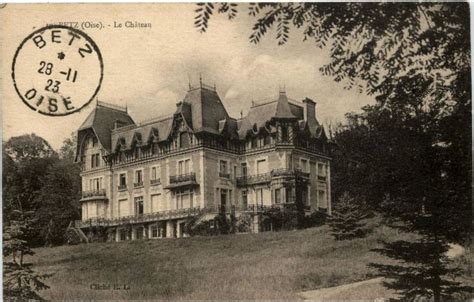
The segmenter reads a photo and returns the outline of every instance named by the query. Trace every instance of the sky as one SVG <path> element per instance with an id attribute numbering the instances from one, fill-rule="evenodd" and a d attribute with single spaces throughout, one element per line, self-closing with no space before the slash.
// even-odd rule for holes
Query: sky
<path id="1" fill-rule="evenodd" d="M 228 21 L 224 15 L 218 15 L 211 19 L 208 31 L 202 34 L 193 26 L 196 4 L 77 4 L 73 5 L 55 4 L 17 5 L 9 4 L 0 10 L 0 52 L 2 56 L 0 63 L 3 139 L 33 132 L 44 138 L 56 149 L 78 128 L 95 106 L 94 101 L 79 112 L 63 117 L 45 116 L 33 111 L 24 104 L 14 90 L 11 77 L 11 64 L 16 49 L 24 38 L 36 29 L 49 24 L 61 22 L 77 22 L 81 25 L 102 23 L 103 28 L 81 28 L 95 41 L 101 52 L 104 60 L 104 78 L 98 97 L 99 101 L 128 107 L 129 113 L 136 122 L 172 113 L 176 108 L 175 104 L 184 98 L 189 84 L 197 86 L 201 75 L 203 83 L 216 86 L 219 95 L 231 116 L 240 118 L 240 112 L 246 113 L 253 101 L 258 102 L 277 97 L 280 88 L 284 87 L 289 98 L 299 101 L 307 97 L 316 101 L 317 119 L 323 123 L 343 121 L 345 113 L 359 111 L 362 106 L 373 102 L 373 98 L 353 90 L 343 90 L 343 84 L 334 82 L 331 78 L 321 75 L 319 68 L 329 62 L 328 51 L 317 48 L 311 41 L 303 42 L 301 31 L 292 28 L 289 42 L 281 47 L 277 45 L 275 30 L 271 30 L 258 45 L 250 44 L 249 39 L 255 19 L 247 15 L 245 4 L 239 4 L 240 11 L 236 20 Z M 151 23 L 151 28 L 116 28 L 115 25 L 126 21 Z"/>

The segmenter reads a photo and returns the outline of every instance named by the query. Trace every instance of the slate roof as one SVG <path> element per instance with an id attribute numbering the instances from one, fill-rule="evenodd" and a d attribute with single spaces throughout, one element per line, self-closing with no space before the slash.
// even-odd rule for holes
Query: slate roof
<path id="1" fill-rule="evenodd" d="M 181 110 L 186 121 L 191 121 L 190 127 L 196 132 L 207 132 L 215 134 L 219 134 L 219 121 L 229 119 L 229 116 L 216 91 L 207 88 L 199 87 L 188 91 L 183 101 L 183 105 L 187 104 L 191 107 L 187 110 L 183 110 L 185 107 Z"/>
<path id="2" fill-rule="evenodd" d="M 99 102 L 95 108 L 79 128 L 78 133 L 83 137 L 90 131 L 96 134 L 102 146 L 109 152 L 114 152 L 118 145 L 130 150 L 134 141 L 143 144 L 147 144 L 152 140 L 156 142 L 162 142 L 168 139 L 174 126 L 174 117 L 181 115 L 187 126 L 195 133 L 204 132 L 225 136 L 232 139 L 244 139 L 251 130 L 255 133 L 264 127 L 269 131 L 276 131 L 271 127 L 270 122 L 275 119 L 283 119 L 297 121 L 301 130 L 308 129 L 313 137 L 325 136 L 324 129 L 318 122 L 315 117 L 310 117 L 307 122 L 304 118 L 304 111 L 303 106 L 289 102 L 286 94 L 281 92 L 276 100 L 260 104 L 253 105 L 248 113 L 244 118 L 237 120 L 229 116 L 220 98 L 215 90 L 203 86 L 189 90 L 183 100 L 177 104 L 177 108 L 174 114 L 167 117 L 158 118 L 141 124 L 135 124 L 133 120 L 125 110 L 119 110 L 112 107 L 104 106 Z M 120 127 L 113 129 L 116 121 L 120 122 Z"/>
<path id="3" fill-rule="evenodd" d="M 219 97 L 216 91 L 202 87 L 189 90 L 182 102 L 178 103 L 174 115 L 148 123 L 144 125 L 138 125 L 135 127 L 113 130 L 112 137 L 112 147 L 114 149 L 119 138 L 124 138 L 126 143 L 127 148 L 131 148 L 132 140 L 135 133 L 140 133 L 142 137 L 142 143 L 146 144 L 150 138 L 150 134 L 153 131 L 158 134 L 158 142 L 165 141 L 169 136 L 172 130 L 173 124 L 173 117 L 177 115 L 181 115 L 189 128 L 196 133 L 199 132 L 206 132 L 221 135 L 227 135 L 233 137 L 237 137 L 236 132 L 237 127 L 235 119 L 230 118 Z"/>
<path id="4" fill-rule="evenodd" d="M 285 93 L 280 93 L 278 99 L 268 102 L 260 104 L 253 105 L 250 109 L 249 113 L 241 120 L 240 125 L 238 132 L 241 139 L 244 139 L 248 132 L 254 128 L 260 129 L 260 128 L 265 126 L 267 122 L 268 122 L 275 118 L 280 119 L 298 119 L 298 117 L 292 112 L 299 113 L 297 108 L 292 110 L 287 97 Z M 296 105 L 290 104 L 293 106 L 298 106 Z"/>
<path id="5" fill-rule="evenodd" d="M 81 125 L 78 130 L 78 141 L 81 141 L 87 130 L 92 131 L 97 137 L 101 145 L 106 151 L 110 152 L 112 148 L 112 143 L 111 132 L 114 127 L 116 121 L 123 125 L 133 125 L 134 123 L 133 119 L 128 114 L 126 111 L 121 110 L 114 108 L 112 104 L 110 107 L 99 101 L 96 107 Z M 77 150 L 76 154 L 78 154 L 78 149 Z M 80 147 L 78 143 L 78 147 Z"/>
<path id="6" fill-rule="evenodd" d="M 289 102 L 289 106 L 291 111 L 294 116 L 296 116 L 298 120 L 304 120 L 304 110 L 302 106 L 296 104 L 290 103 Z"/>
<path id="7" fill-rule="evenodd" d="M 160 142 L 167 140 L 171 132 L 173 124 L 173 116 L 168 116 L 151 121 L 144 124 L 133 127 L 127 127 L 119 128 L 115 130 L 111 133 L 112 141 L 112 147 L 114 151 L 117 146 L 119 139 L 124 139 L 125 143 L 126 149 L 131 149 L 134 137 L 141 136 L 141 144 L 147 144 L 150 139 L 154 139 Z"/>

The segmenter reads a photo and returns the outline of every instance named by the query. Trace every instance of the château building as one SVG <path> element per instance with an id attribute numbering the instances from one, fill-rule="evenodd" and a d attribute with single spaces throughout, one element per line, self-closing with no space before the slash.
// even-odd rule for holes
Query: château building
<path id="1" fill-rule="evenodd" d="M 316 119 L 315 102 L 307 98 L 299 102 L 289 100 L 283 91 L 272 101 L 252 105 L 247 115 L 237 119 L 229 116 L 215 88 L 201 84 L 196 88 L 191 87 L 182 101 L 177 103 L 175 113 L 169 116 L 137 123 L 132 119 L 125 108 L 99 102 L 78 130 L 76 161 L 82 166 L 82 220 L 75 225 L 85 232 L 96 226 L 104 226 L 115 241 L 147 238 L 186 237 L 185 224 L 191 217 L 212 221 L 219 211 L 233 211 L 237 216 L 247 212 L 253 217 L 252 232 L 265 231 L 260 214 L 268 207 L 283 207 L 294 203 L 298 198 L 302 199 L 306 212 L 320 211 L 331 212 L 330 158 L 328 154 L 328 142 L 324 129 Z M 297 181 L 303 184 L 298 190 Z M 148 109 L 159 111 L 158 107 Z"/>

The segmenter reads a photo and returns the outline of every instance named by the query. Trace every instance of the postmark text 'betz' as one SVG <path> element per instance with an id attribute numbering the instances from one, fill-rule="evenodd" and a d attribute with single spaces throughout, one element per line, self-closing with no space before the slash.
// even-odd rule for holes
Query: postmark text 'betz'
<path id="1" fill-rule="evenodd" d="M 18 94 L 25 104 L 32 109 L 42 114 L 56 116 L 67 115 L 78 111 L 88 104 L 98 94 L 103 76 L 103 62 L 101 54 L 95 42 L 87 35 L 79 30 L 64 26 L 55 25 L 42 28 L 32 33 L 20 44 L 13 59 L 12 72 L 13 83 Z"/>

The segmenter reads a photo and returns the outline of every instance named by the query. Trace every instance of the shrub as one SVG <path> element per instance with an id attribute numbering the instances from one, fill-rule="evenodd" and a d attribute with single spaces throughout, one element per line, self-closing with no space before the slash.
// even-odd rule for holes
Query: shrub
<path id="1" fill-rule="evenodd" d="M 315 211 L 310 214 L 310 215 L 306 217 L 305 227 L 314 227 L 321 226 L 325 224 L 328 216 L 326 212 L 322 211 Z"/>
<path id="2" fill-rule="evenodd" d="M 252 227 L 253 219 L 252 215 L 251 215 L 247 213 L 243 213 L 237 218 L 236 225 L 237 231 L 242 233 L 249 232 L 250 232 Z"/>

